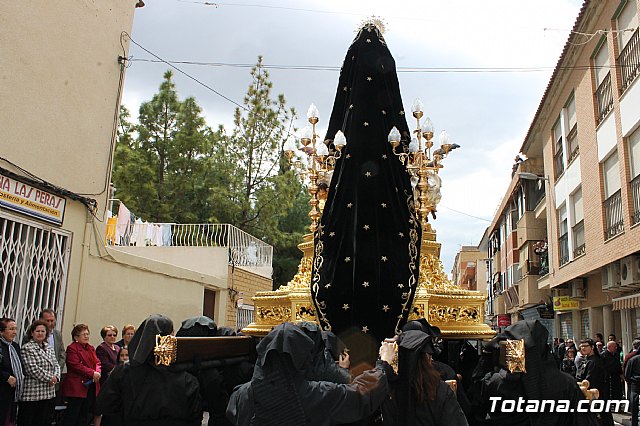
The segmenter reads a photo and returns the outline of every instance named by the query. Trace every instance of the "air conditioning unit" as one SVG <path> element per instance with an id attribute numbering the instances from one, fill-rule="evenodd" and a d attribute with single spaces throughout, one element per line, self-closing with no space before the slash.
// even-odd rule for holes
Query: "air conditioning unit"
<path id="1" fill-rule="evenodd" d="M 570 281 L 569 285 L 571 293 L 571 298 L 579 300 L 586 300 L 586 284 L 584 278 L 577 278 Z"/>
<path id="2" fill-rule="evenodd" d="M 620 290 L 621 281 L 620 262 L 614 262 L 609 264 L 602 268 L 602 290 L 605 291 Z"/>
<path id="3" fill-rule="evenodd" d="M 620 276 L 621 286 L 626 287 L 635 287 L 640 286 L 640 256 L 630 256 L 623 258 L 620 262 Z"/>

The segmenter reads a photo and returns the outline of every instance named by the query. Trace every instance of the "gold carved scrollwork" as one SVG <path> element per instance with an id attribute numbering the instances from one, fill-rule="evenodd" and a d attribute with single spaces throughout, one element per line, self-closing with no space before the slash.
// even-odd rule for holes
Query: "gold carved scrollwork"
<path id="1" fill-rule="evenodd" d="M 296 305 L 295 320 L 298 321 L 302 321 L 317 322 L 317 320 L 315 312 L 315 308 L 311 305 Z"/>
<path id="2" fill-rule="evenodd" d="M 170 366 L 171 364 L 175 362 L 177 354 L 177 337 L 169 335 L 166 336 L 156 335 L 156 344 L 154 350 L 155 360 L 155 364 L 158 365 Z"/>
<path id="3" fill-rule="evenodd" d="M 420 303 L 414 303 L 414 304 L 412 308 L 408 319 L 409 321 L 416 320 L 420 319 L 425 317 L 425 308 L 424 304 Z"/>
<path id="4" fill-rule="evenodd" d="M 455 322 L 478 323 L 480 319 L 480 315 L 477 307 L 469 306 L 453 306 L 435 305 L 429 307 L 429 321 L 440 322 Z"/>
<path id="5" fill-rule="evenodd" d="M 465 294 L 469 292 L 451 283 L 443 268 L 442 264 L 438 257 L 431 254 L 421 255 L 420 264 L 420 275 L 419 284 L 428 290 L 456 294 Z"/>
<path id="6" fill-rule="evenodd" d="M 275 322 L 278 323 L 290 321 L 291 317 L 291 308 L 284 306 L 257 306 L 257 316 L 263 321 Z"/>
<path id="7" fill-rule="evenodd" d="M 297 272 L 292 279 L 288 284 L 279 288 L 280 291 L 288 290 L 301 289 L 309 289 L 310 287 L 312 267 L 312 257 L 303 256 L 301 260 Z"/>
<path id="8" fill-rule="evenodd" d="M 525 348 L 524 339 L 516 340 L 507 339 L 505 342 L 506 350 L 506 359 L 507 369 L 512 373 L 526 373 L 525 362 Z"/>

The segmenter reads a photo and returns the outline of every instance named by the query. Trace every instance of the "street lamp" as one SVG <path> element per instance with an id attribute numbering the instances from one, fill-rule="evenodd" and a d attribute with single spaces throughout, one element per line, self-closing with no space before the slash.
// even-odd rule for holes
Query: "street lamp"
<path id="1" fill-rule="evenodd" d="M 440 190 L 441 180 L 438 174 L 439 169 L 443 167 L 442 160 L 447 157 L 450 151 L 460 147 L 458 144 L 452 143 L 447 132 L 443 130 L 439 137 L 440 147 L 432 152 L 431 150 L 434 146 L 433 137 L 434 126 L 430 118 L 426 117 L 421 125 L 421 120 L 424 115 L 422 102 L 417 98 L 412 107 L 412 114 L 416 121 L 416 128 L 413 132 L 415 135 L 410 142 L 406 151 L 397 152 L 401 136 L 397 128 L 393 127 L 388 136 L 388 140 L 392 147 L 393 152 L 407 169 L 411 177 L 411 182 L 415 192 L 414 196 L 417 213 L 424 231 L 433 232 L 428 220 L 429 213 L 435 218 L 436 207 L 441 198 Z"/>
<path id="2" fill-rule="evenodd" d="M 338 131 L 334 137 L 333 143 L 336 150 L 330 154 L 328 147 L 319 137 L 316 133 L 316 125 L 319 121 L 319 111 L 315 105 L 311 104 L 307 113 L 307 118 L 311 126 L 307 126 L 301 131 L 300 138 L 301 146 L 296 146 L 295 140 L 289 139 L 284 146 L 284 151 L 291 165 L 303 175 L 308 176 L 310 183 L 308 190 L 311 197 L 309 202 L 311 209 L 308 215 L 311 219 L 311 224 L 309 228 L 312 234 L 316 230 L 319 219 L 322 213 L 322 208 L 319 208 L 320 201 L 323 197 L 320 193 L 322 189 L 317 183 L 324 182 L 328 186 L 337 160 L 341 157 L 342 149 L 348 144 L 342 131 Z M 303 162 L 299 157 L 307 155 L 307 161 Z"/>

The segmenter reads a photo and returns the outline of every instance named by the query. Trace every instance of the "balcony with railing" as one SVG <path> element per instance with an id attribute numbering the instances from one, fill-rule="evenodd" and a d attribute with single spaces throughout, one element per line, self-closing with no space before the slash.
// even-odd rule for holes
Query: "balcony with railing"
<path id="1" fill-rule="evenodd" d="M 564 160 L 563 153 L 562 149 L 558 149 L 554 156 L 554 176 L 556 180 L 561 176 L 564 171 Z"/>
<path id="2" fill-rule="evenodd" d="M 640 44 L 639 40 L 638 29 L 636 30 L 618 57 L 618 63 L 620 67 L 621 79 L 622 86 L 621 87 L 621 92 L 624 92 L 636 78 L 640 72 Z"/>
<path id="3" fill-rule="evenodd" d="M 270 277 L 272 265 L 273 247 L 257 238 L 234 226 L 227 224 L 185 224 L 163 223 L 109 223 L 106 228 L 105 245 L 118 251 L 155 260 L 206 273 L 212 273 L 217 269 L 229 266 L 244 268 L 261 275 Z"/>
<path id="4" fill-rule="evenodd" d="M 597 111 L 596 121 L 596 125 L 600 124 L 613 108 L 613 98 L 611 84 L 611 73 L 609 72 L 602 81 L 599 85 L 594 95 L 596 99 Z"/>
<path id="5" fill-rule="evenodd" d="M 575 225 L 574 225 L 572 229 L 573 239 L 573 255 L 574 259 L 585 254 L 586 252 L 585 240 L 584 227 L 584 221 L 582 220 Z"/>
<path id="6" fill-rule="evenodd" d="M 558 243 L 559 247 L 559 265 L 562 266 L 568 263 L 570 259 L 569 253 L 568 238 L 568 232 L 559 237 Z"/>
<path id="7" fill-rule="evenodd" d="M 622 203 L 621 190 L 619 189 L 603 202 L 605 217 L 605 241 L 623 232 L 624 228 L 623 219 Z"/>
<path id="8" fill-rule="evenodd" d="M 575 158 L 579 155 L 578 134 L 577 129 L 577 123 L 573 127 L 567 136 L 568 147 L 567 145 L 569 155 L 567 163 L 571 164 Z"/>
<path id="9" fill-rule="evenodd" d="M 636 225 L 636 224 L 640 223 L 640 174 L 632 180 L 630 184 L 633 201 L 632 221 L 632 225 Z"/>

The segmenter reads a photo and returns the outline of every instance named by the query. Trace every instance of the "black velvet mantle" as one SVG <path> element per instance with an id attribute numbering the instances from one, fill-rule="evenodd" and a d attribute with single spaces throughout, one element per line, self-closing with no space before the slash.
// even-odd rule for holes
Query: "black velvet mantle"
<path id="1" fill-rule="evenodd" d="M 336 164 L 323 214 L 314 237 L 314 257 L 311 286 L 312 296 L 322 328 L 333 332 L 344 339 L 348 333 L 375 338 L 378 345 L 382 339 L 399 333 L 410 312 L 418 280 L 420 226 L 415 214 L 410 176 L 388 143 L 388 135 L 393 126 L 398 127 L 403 139 L 398 151 L 406 149 L 410 136 L 400 93 L 394 60 L 377 28 L 370 24 L 363 27 L 348 50 L 341 71 L 336 97 L 327 132 L 327 142 L 332 150 L 332 141 L 337 131 L 342 129 L 347 139 L 347 144 Z"/>

